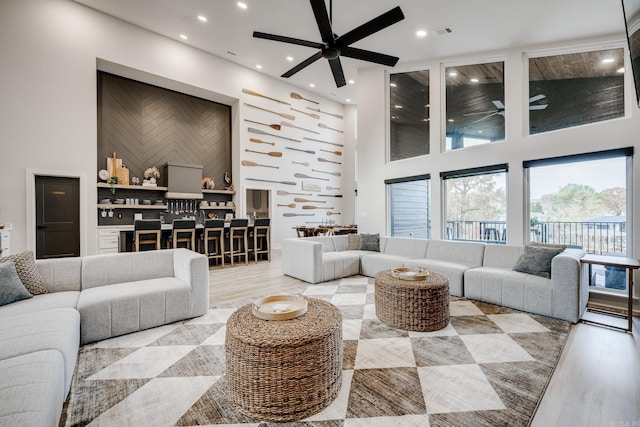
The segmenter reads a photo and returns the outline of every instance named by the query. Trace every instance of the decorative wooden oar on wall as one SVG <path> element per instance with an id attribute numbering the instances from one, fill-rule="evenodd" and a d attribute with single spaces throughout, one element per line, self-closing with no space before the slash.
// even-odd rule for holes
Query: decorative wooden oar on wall
<path id="1" fill-rule="evenodd" d="M 341 119 L 343 119 L 343 116 L 338 114 L 331 113 L 322 111 L 318 108 L 318 109 L 311 107 L 306 107 L 307 109 L 318 112 L 335 117 Z"/>
<path id="2" fill-rule="evenodd" d="M 298 173 L 297 172 L 294 176 L 298 178 L 316 179 L 320 180 L 329 181 L 329 179 L 327 178 L 316 177 L 310 176 L 304 174 Z"/>
<path id="3" fill-rule="evenodd" d="M 318 172 L 328 174 L 335 176 L 341 176 L 341 174 L 340 172 L 336 172 L 324 171 L 320 170 L 312 169 L 313 172 Z"/>
<path id="4" fill-rule="evenodd" d="M 311 150 L 297 149 L 298 148 L 288 147 L 288 146 L 284 148 L 288 149 L 303 152 L 307 153 L 308 154 L 315 154 L 315 151 Z"/>
<path id="5" fill-rule="evenodd" d="M 306 216 L 315 216 L 315 213 L 306 214 L 294 213 L 286 213 L 286 212 L 282 214 L 284 217 L 289 217 Z"/>
<path id="6" fill-rule="evenodd" d="M 293 199 L 295 202 L 308 203 L 326 203 L 326 201 L 324 200 L 313 200 L 302 198 L 297 197 Z"/>
<path id="7" fill-rule="evenodd" d="M 319 104 L 319 102 L 314 101 L 310 99 L 302 97 L 301 95 L 295 92 L 291 92 L 290 96 L 292 97 L 290 98 L 301 100 L 305 100 L 311 102 L 315 104 Z"/>
<path id="8" fill-rule="evenodd" d="M 303 142 L 300 140 L 298 140 L 291 138 L 279 135 L 277 135 L 265 132 L 259 129 L 249 127 L 247 131 L 258 134 L 271 136 L 276 137 L 296 142 Z"/>
<path id="9" fill-rule="evenodd" d="M 245 152 L 249 152 L 261 154 L 266 155 L 273 157 L 282 157 L 283 153 L 281 152 L 270 151 L 268 152 L 257 151 L 249 149 L 245 149 Z"/>
<path id="10" fill-rule="evenodd" d="M 254 167 L 254 166 L 267 167 L 277 169 L 279 169 L 279 166 L 275 166 L 263 164 L 258 163 L 246 160 L 244 160 L 240 163 L 245 166 L 249 166 Z"/>
<path id="11" fill-rule="evenodd" d="M 309 205 L 304 205 L 303 204 L 302 209 L 308 210 L 317 209 L 334 209 L 334 207 L 321 207 Z"/>
<path id="12" fill-rule="evenodd" d="M 330 160 L 320 157 L 317 160 L 320 162 L 327 162 L 341 165 L 343 163 L 339 162 Z"/>
<path id="13" fill-rule="evenodd" d="M 291 203 L 289 204 L 278 204 L 276 205 L 280 207 L 284 207 L 295 208 L 296 206 L 296 204 L 295 203 Z"/>
<path id="14" fill-rule="evenodd" d="M 319 150 L 321 151 L 334 154 L 340 156 L 342 156 L 342 151 L 333 151 L 321 149 Z"/>
<path id="15" fill-rule="evenodd" d="M 256 138 L 249 138 L 250 142 L 265 144 L 269 144 L 273 146 L 276 144 L 274 142 L 270 142 L 264 141 L 260 139 Z"/>
<path id="16" fill-rule="evenodd" d="M 293 192 L 289 192 L 282 190 L 278 190 L 277 193 L 277 195 L 283 196 L 290 195 L 298 195 L 307 196 L 311 196 L 311 193 L 303 193 Z"/>
<path id="17" fill-rule="evenodd" d="M 325 129 L 327 129 L 342 133 L 344 132 L 341 130 L 330 127 L 323 123 L 318 123 L 318 127 Z"/>
<path id="18" fill-rule="evenodd" d="M 244 119 L 244 121 L 261 125 L 270 127 L 275 130 L 281 130 L 281 125 L 277 124 L 269 124 L 256 121 L 247 119 Z"/>
<path id="19" fill-rule="evenodd" d="M 327 217 L 328 216 L 335 215 L 339 215 L 342 213 L 338 212 L 333 212 L 330 211 L 326 212 Z"/>
<path id="20" fill-rule="evenodd" d="M 319 135 L 321 133 L 311 130 L 307 129 L 302 127 L 296 126 L 290 123 L 283 121 L 281 121 L 280 125 L 285 126 L 295 128 Z"/>
<path id="21" fill-rule="evenodd" d="M 263 108 L 252 104 L 244 103 L 246 106 L 264 111 L 269 112 L 273 114 L 279 115 L 279 116 L 289 120 L 295 120 L 295 116 L 289 114 L 283 113 L 281 113 Z"/>
<path id="22" fill-rule="evenodd" d="M 291 181 L 284 181 L 270 180 L 264 179 L 250 178 L 246 178 L 247 180 L 263 182 L 277 183 L 289 185 L 297 185 L 297 182 Z"/>
<path id="23" fill-rule="evenodd" d="M 290 103 L 274 98 L 267 96 L 255 91 L 243 88 L 242 91 L 244 93 L 255 96 L 260 97 L 274 101 L 278 102 L 279 103 L 287 105 L 291 105 Z"/>
<path id="24" fill-rule="evenodd" d="M 291 110 L 294 111 L 307 115 L 315 119 L 320 119 L 320 117 L 318 114 L 305 112 L 306 111 L 299 110 L 292 107 L 291 106 Z"/>
<path id="25" fill-rule="evenodd" d="M 308 167 L 310 165 L 309 162 L 302 162 L 292 161 L 292 164 L 297 164 L 302 165 Z"/>
<path id="26" fill-rule="evenodd" d="M 314 141 L 337 146 L 342 147 L 344 147 L 344 144 L 341 144 L 327 141 L 316 139 L 309 137 L 303 137 L 303 139 Z"/>
<path id="27" fill-rule="evenodd" d="M 341 188 L 337 187 L 326 186 L 326 189 L 329 190 L 341 190 L 339 189 Z"/>

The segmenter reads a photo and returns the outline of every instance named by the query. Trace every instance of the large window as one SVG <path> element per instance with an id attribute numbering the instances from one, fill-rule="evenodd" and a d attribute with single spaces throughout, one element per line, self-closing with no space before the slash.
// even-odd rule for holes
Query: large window
<path id="1" fill-rule="evenodd" d="M 389 106 L 390 128 L 389 160 L 392 161 L 429 154 L 429 136 L 430 132 L 429 113 L 429 70 L 423 70 L 409 72 L 390 74 L 390 102 Z"/>
<path id="2" fill-rule="evenodd" d="M 524 166 L 528 176 L 529 198 L 529 240 L 537 242 L 566 245 L 585 249 L 589 253 L 601 255 L 627 256 L 629 247 L 627 239 L 628 235 L 627 212 L 629 204 L 626 181 L 631 172 L 631 161 L 632 149 L 621 149 L 594 153 L 524 162 Z M 626 289 L 625 272 L 615 269 L 593 266 L 592 286 L 616 289 Z"/>
<path id="3" fill-rule="evenodd" d="M 616 118 L 624 116 L 624 48 L 529 58 L 529 133 L 533 134 Z"/>
<path id="4" fill-rule="evenodd" d="M 507 233 L 507 220 L 506 187 L 508 167 L 506 164 L 464 170 L 445 172 L 440 173 L 444 186 L 446 217 L 446 226 L 445 235 L 447 240 L 459 240 L 482 241 L 492 243 L 506 243 Z"/>
<path id="5" fill-rule="evenodd" d="M 445 149 L 448 151 L 505 139 L 505 127 L 504 62 L 492 62 L 489 63 L 459 66 L 448 66 L 444 69 L 446 77 L 446 126 Z"/>
<path id="6" fill-rule="evenodd" d="M 390 236 L 401 237 L 430 238 L 431 232 L 430 209 L 430 175 L 423 175 L 414 177 L 390 180 L 384 181 L 387 185 L 389 198 Z"/>

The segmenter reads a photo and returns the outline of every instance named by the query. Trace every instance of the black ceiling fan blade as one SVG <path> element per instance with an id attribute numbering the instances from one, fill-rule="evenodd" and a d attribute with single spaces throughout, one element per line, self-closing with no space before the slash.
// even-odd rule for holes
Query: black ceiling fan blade
<path id="1" fill-rule="evenodd" d="M 347 46 L 341 48 L 341 55 L 347 57 L 366 61 L 394 67 L 400 58 L 380 53 L 370 51 Z"/>
<path id="2" fill-rule="evenodd" d="M 323 52 L 319 51 L 283 74 L 280 76 L 286 78 L 290 77 L 316 61 L 322 57 L 322 53 Z"/>
<path id="3" fill-rule="evenodd" d="M 331 26 L 331 22 L 329 18 L 325 4 L 325 0 L 310 0 L 311 5 L 322 40 L 327 44 L 334 44 L 334 34 Z"/>
<path id="4" fill-rule="evenodd" d="M 287 43 L 308 47 L 320 49 L 324 47 L 324 43 L 313 42 L 300 39 L 282 36 L 276 35 L 255 31 L 253 33 L 253 37 L 258 38 Z"/>
<path id="5" fill-rule="evenodd" d="M 358 41 L 370 35 L 394 24 L 404 19 L 404 15 L 400 7 L 396 5 L 396 7 L 386 12 L 358 27 L 344 34 L 336 39 L 342 46 L 346 46 Z"/>
<path id="6" fill-rule="evenodd" d="M 346 82 L 342 66 L 339 57 L 334 59 L 329 59 L 329 64 L 331 68 L 336 85 L 338 88 L 346 85 Z"/>

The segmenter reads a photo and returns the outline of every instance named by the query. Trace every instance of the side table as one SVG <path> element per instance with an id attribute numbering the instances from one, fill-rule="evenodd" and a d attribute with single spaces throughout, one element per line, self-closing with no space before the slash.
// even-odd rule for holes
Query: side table
<path id="1" fill-rule="evenodd" d="M 622 268 L 627 270 L 628 281 L 627 285 L 628 289 L 627 306 L 627 312 L 628 326 L 626 329 L 611 325 L 601 323 L 589 320 L 583 320 L 584 322 L 604 325 L 614 328 L 632 332 L 633 314 L 633 270 L 640 268 L 640 264 L 638 259 L 622 257 L 607 256 L 587 254 L 579 261 L 583 264 L 589 264 L 589 278 L 591 278 L 591 265 L 598 265 Z"/>

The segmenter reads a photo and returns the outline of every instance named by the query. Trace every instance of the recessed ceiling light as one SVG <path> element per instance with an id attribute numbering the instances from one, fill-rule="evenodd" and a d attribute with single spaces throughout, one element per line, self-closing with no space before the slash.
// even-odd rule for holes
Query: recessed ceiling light
<path id="1" fill-rule="evenodd" d="M 394 107 L 397 109 L 401 109 L 404 107 L 401 105 L 395 105 Z"/>
<path id="2" fill-rule="evenodd" d="M 291 56 L 288 56 L 287 55 L 286 60 L 291 62 L 295 59 Z"/>
<path id="3" fill-rule="evenodd" d="M 258 69 L 262 69 L 263 67 L 259 64 L 257 64 L 256 67 Z"/>
<path id="4" fill-rule="evenodd" d="M 396 116 L 391 116 L 392 119 L 396 119 Z"/>
<path id="5" fill-rule="evenodd" d="M 617 72 L 618 73 L 624 73 L 625 71 L 625 69 L 626 68 L 622 67 L 618 69 Z"/>
<path id="6" fill-rule="evenodd" d="M 351 100 L 352 99 L 348 98 L 345 100 L 347 103 L 351 102 Z"/>
<path id="7" fill-rule="evenodd" d="M 606 58 L 602 60 L 602 63 L 613 63 L 614 61 L 614 59 L 612 58 Z"/>
<path id="8" fill-rule="evenodd" d="M 396 86 L 397 88 L 397 84 L 395 83 L 390 83 L 390 86 L 395 88 Z"/>
<path id="9" fill-rule="evenodd" d="M 457 72 L 450 72 L 449 75 L 451 77 L 455 77 L 457 76 Z"/>
<path id="10" fill-rule="evenodd" d="M 309 86 L 313 88 L 314 86 L 315 88 L 315 84 L 314 83 L 310 83 Z"/>
<path id="11" fill-rule="evenodd" d="M 198 15 L 198 20 L 200 20 L 202 22 L 207 22 L 208 20 L 205 16 L 201 15 Z"/>
<path id="12" fill-rule="evenodd" d="M 446 121 L 450 122 L 454 122 L 454 119 L 449 119 Z"/>
<path id="13" fill-rule="evenodd" d="M 416 31 L 416 36 L 421 37 L 425 37 L 427 35 L 427 31 L 425 30 L 420 30 Z"/>
<path id="14" fill-rule="evenodd" d="M 350 84 L 355 84 L 355 81 L 351 79 L 347 82 Z"/>
<path id="15" fill-rule="evenodd" d="M 429 118 L 423 118 L 422 121 L 424 122 L 428 122 L 429 120 Z"/>
<path id="16" fill-rule="evenodd" d="M 185 34 L 180 34 L 180 38 L 184 40 L 188 40 L 188 36 L 184 35 Z"/>
<path id="17" fill-rule="evenodd" d="M 474 83 L 478 83 L 479 81 L 479 79 L 477 78 L 471 78 L 470 81 Z"/>
<path id="18" fill-rule="evenodd" d="M 237 2 L 237 6 L 242 9 L 247 9 L 247 7 L 248 7 L 246 3 L 242 2 Z"/>
<path id="19" fill-rule="evenodd" d="M 482 134 L 483 132 L 483 130 L 478 130 L 478 133 Z"/>

